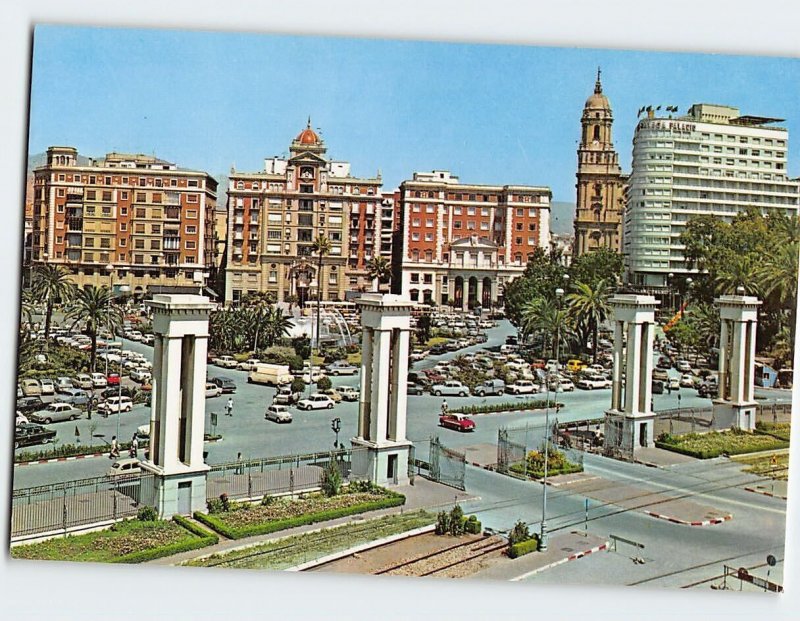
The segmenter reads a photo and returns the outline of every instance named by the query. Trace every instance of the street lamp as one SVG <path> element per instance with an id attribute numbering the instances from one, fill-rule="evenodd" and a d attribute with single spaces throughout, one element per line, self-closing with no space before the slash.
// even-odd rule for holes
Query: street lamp
<path id="1" fill-rule="evenodd" d="M 120 337 L 120 341 L 122 346 L 120 350 L 119 373 L 117 412 L 116 435 L 118 444 L 120 441 L 119 433 L 120 427 L 121 406 L 122 388 L 122 380 L 123 374 L 122 374 L 124 359 L 122 352 L 124 349 L 124 323 L 122 334 Z M 130 287 L 124 284 L 119 287 L 120 294 L 123 294 L 129 291 Z"/>
<path id="2" fill-rule="evenodd" d="M 337 417 L 331 420 L 331 430 L 335 433 L 335 437 L 334 448 L 337 449 L 339 448 L 338 435 L 341 429 L 341 418 Z"/>
<path id="3" fill-rule="evenodd" d="M 547 541 L 546 523 L 547 503 L 547 480 L 550 436 L 549 413 L 549 384 L 546 393 L 545 426 L 544 466 L 543 487 L 542 516 L 539 543 L 539 551 L 546 551 L 548 546 Z M 560 337 L 560 319 L 557 313 L 556 332 L 556 364 L 558 368 Z M 558 310 L 560 311 L 561 299 L 564 293 L 563 289 L 557 288 L 555 292 Z"/>
<path id="4" fill-rule="evenodd" d="M 672 285 L 674 277 L 674 273 L 670 272 L 667 277 L 669 282 L 667 283 L 669 290 L 670 305 L 670 309 L 674 309 L 674 292 L 672 288 Z"/>

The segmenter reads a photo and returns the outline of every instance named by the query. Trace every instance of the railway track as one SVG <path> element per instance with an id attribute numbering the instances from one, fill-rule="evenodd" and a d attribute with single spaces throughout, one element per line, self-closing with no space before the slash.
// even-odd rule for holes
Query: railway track
<path id="1" fill-rule="evenodd" d="M 473 540 L 457 543 L 424 555 L 385 567 L 373 574 L 380 575 L 403 569 L 408 571 L 413 575 L 425 577 L 433 575 L 491 554 L 505 548 L 507 544 L 493 537 L 488 542 L 484 540 Z M 453 553 L 457 553 L 462 550 L 468 550 L 468 555 L 458 557 L 454 560 L 450 560 Z M 437 557 L 445 560 L 444 564 L 436 564 Z M 434 563 L 434 567 L 425 567 L 430 563 Z M 419 566 L 420 571 L 414 571 L 415 566 Z"/>

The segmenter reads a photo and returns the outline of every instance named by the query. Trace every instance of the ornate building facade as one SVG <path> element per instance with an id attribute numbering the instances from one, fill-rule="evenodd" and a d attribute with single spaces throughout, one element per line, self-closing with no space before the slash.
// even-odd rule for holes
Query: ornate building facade
<path id="1" fill-rule="evenodd" d="M 613 149 L 612 132 L 613 116 L 608 98 L 603 95 L 599 68 L 594 92 L 586 101 L 581 121 L 582 131 L 578 155 L 576 212 L 574 223 L 574 257 L 602 248 L 620 251 L 622 247 L 622 217 L 624 209 L 624 187 L 625 179 L 619 165 L 617 152 Z"/>
<path id="2" fill-rule="evenodd" d="M 359 178 L 350 176 L 350 163 L 327 159 L 325 141 L 311 128 L 310 119 L 307 125 L 291 143 L 288 158 L 267 158 L 262 172 L 247 173 L 232 170 L 229 176 L 225 293 L 225 303 L 236 303 L 248 292 L 268 292 L 281 302 L 291 295 L 301 304 L 317 298 L 317 288 L 321 286 L 321 299 L 328 301 L 346 300 L 346 291 L 368 290 L 371 285 L 366 266 L 371 257 L 380 254 L 382 215 L 381 178 Z M 312 250 L 313 241 L 321 234 L 329 239 L 331 251 L 323 260 L 322 275 L 317 275 L 318 261 Z"/>

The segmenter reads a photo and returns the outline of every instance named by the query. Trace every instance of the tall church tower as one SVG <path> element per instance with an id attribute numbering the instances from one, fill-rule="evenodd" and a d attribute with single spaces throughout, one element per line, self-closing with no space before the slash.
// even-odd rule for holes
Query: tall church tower
<path id="1" fill-rule="evenodd" d="M 621 251 L 622 218 L 624 203 L 624 178 L 619 165 L 617 152 L 613 149 L 612 134 L 613 117 L 610 104 L 603 92 L 599 67 L 594 92 L 586 101 L 581 121 L 582 133 L 578 154 L 576 215 L 574 222 L 575 239 L 573 257 L 602 248 Z"/>

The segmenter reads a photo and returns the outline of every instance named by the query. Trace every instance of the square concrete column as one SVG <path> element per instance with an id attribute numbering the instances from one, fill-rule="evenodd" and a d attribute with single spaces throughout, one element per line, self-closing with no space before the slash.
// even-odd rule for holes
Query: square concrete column
<path id="1" fill-rule="evenodd" d="M 356 303 L 361 307 L 362 339 L 363 345 L 361 372 L 361 406 L 359 422 L 359 436 L 351 440 L 354 450 L 365 450 L 367 471 L 372 481 L 382 485 L 405 484 L 408 480 L 408 459 L 410 443 L 406 438 L 407 379 L 411 304 L 407 297 L 391 294 L 369 293 L 361 296 Z"/>
<path id="2" fill-rule="evenodd" d="M 478 278 L 476 285 L 476 304 L 482 306 L 483 294 L 483 278 Z"/>
<path id="3" fill-rule="evenodd" d="M 718 398 L 714 400 L 712 423 L 715 429 L 736 428 L 744 430 L 751 430 L 755 428 L 756 404 L 754 398 L 754 381 L 755 349 L 758 308 L 763 303 L 754 296 L 728 295 L 716 299 L 715 303 L 720 309 L 721 326 L 720 341 L 719 378 L 720 390 Z"/>
<path id="4" fill-rule="evenodd" d="M 148 459 L 141 463 L 142 470 L 154 474 L 152 489 L 142 489 L 142 501 L 155 506 L 160 517 L 167 518 L 175 514 L 188 514 L 206 507 L 206 478 L 209 468 L 203 461 L 206 358 L 209 313 L 213 307 L 205 297 L 194 295 L 156 295 L 148 304 L 153 309 L 153 328 L 155 335 L 151 421 L 151 446 Z"/>
<path id="5" fill-rule="evenodd" d="M 633 457 L 637 449 L 654 446 L 653 429 L 654 414 L 651 407 L 652 383 L 653 329 L 657 302 L 653 296 L 627 295 L 617 295 L 609 300 L 614 312 L 613 375 L 611 406 L 606 412 L 605 433 L 605 450 L 607 454 Z M 625 385 L 622 389 L 622 364 L 625 368 Z M 627 335 L 627 344 L 623 355 L 623 334 Z"/>

